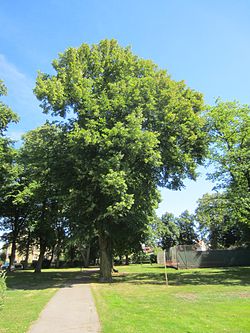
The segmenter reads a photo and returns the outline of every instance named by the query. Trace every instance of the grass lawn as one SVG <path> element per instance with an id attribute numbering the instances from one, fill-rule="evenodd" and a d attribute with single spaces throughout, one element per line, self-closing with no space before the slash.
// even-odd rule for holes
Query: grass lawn
<path id="1" fill-rule="evenodd" d="M 168 270 L 169 287 L 165 287 L 164 268 L 154 265 L 132 265 L 119 267 L 119 273 L 115 275 L 113 284 L 97 284 L 97 275 L 93 272 L 92 287 L 102 326 L 102 333 L 216 333 L 250 333 L 250 268 L 244 267 L 238 268 L 218 269 Z M 26 333 L 31 323 L 37 319 L 42 309 L 58 288 L 68 280 L 79 275 L 79 268 L 59 270 L 44 270 L 41 275 L 28 271 L 17 271 L 8 275 L 7 280 L 8 289 L 4 308 L 0 313 L 0 333 Z"/>
<path id="2" fill-rule="evenodd" d="M 0 313 L 0 333 L 26 333 L 31 323 L 37 319 L 41 311 L 45 305 L 63 283 L 79 274 L 79 269 L 51 270 L 45 270 L 40 274 L 34 274 L 33 271 L 18 271 L 7 274 L 7 285 L 8 289 L 6 294 L 5 305 L 3 309 Z"/>
<path id="3" fill-rule="evenodd" d="M 204 333 L 250 333 L 250 268 L 243 267 L 239 268 L 215 269 L 172 270 L 168 268 L 169 287 L 164 286 L 164 269 L 160 267 L 147 265 L 133 265 L 119 268 L 119 273 L 114 279 L 114 283 L 110 285 L 102 284 L 92 284 L 93 290 L 102 326 L 102 333 Z"/>

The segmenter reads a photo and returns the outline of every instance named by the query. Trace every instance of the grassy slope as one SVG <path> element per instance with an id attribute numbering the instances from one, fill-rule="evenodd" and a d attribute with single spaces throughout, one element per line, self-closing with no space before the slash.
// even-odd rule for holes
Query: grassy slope
<path id="1" fill-rule="evenodd" d="M 58 288 L 67 280 L 73 278 L 80 270 L 45 270 L 40 274 L 35 274 L 30 271 L 18 271 L 11 273 L 7 276 L 7 284 L 8 288 L 6 296 L 4 309 L 0 313 L 0 333 L 26 333 L 31 323 L 37 319 L 41 311 L 45 305 L 54 294 Z"/>
<path id="2" fill-rule="evenodd" d="M 147 265 L 139 266 L 119 267 L 120 274 L 115 277 L 115 282 L 111 285 L 102 285 L 98 284 L 92 285 L 104 333 L 176 333 L 196 333 L 200 332 L 213 333 L 225 332 L 230 333 L 250 333 L 250 268 L 212 269 L 193 270 L 183 271 L 168 270 L 170 286 L 166 287 L 164 283 L 164 269 Z"/>

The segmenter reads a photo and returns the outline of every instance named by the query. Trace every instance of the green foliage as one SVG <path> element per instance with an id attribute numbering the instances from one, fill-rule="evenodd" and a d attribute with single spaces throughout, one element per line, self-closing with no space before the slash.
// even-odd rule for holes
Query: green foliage
<path id="1" fill-rule="evenodd" d="M 6 105 L 0 100 L 0 199 L 1 199 L 4 188 L 12 176 L 13 170 L 13 161 L 15 158 L 15 151 L 13 148 L 13 144 L 11 140 L 4 135 L 6 131 L 10 122 L 18 122 L 18 116 Z M 0 79 L 0 97 L 7 94 L 7 89 Z"/>
<path id="2" fill-rule="evenodd" d="M 1 253 L 0 251 L 0 261 L 4 263 L 6 260 L 6 251 L 2 251 Z"/>
<path id="3" fill-rule="evenodd" d="M 29 228 L 31 238 L 40 248 L 40 252 L 39 265 L 42 263 L 44 254 L 46 250 L 52 250 L 56 248 L 57 253 L 60 253 L 65 231 L 65 221 L 66 219 L 64 198 L 62 190 L 62 183 L 67 182 L 67 178 L 65 174 L 66 155 L 64 153 L 64 135 L 62 129 L 58 126 L 47 123 L 42 126 L 34 130 L 27 133 L 24 137 L 24 143 L 20 150 L 20 161 L 25 167 L 25 173 L 30 185 L 26 188 L 26 192 L 31 194 L 29 220 Z M 39 266 L 37 266 L 37 271 L 40 271 Z"/>
<path id="4" fill-rule="evenodd" d="M 210 138 L 210 159 L 214 166 L 214 171 L 209 177 L 217 183 L 217 188 L 221 188 L 225 189 L 227 199 L 233 209 L 232 212 L 239 221 L 249 223 L 250 219 L 250 167 L 250 107 L 247 105 L 242 105 L 237 102 L 222 102 L 219 99 L 214 107 L 210 107 L 206 113 L 206 117 Z"/>
<path id="5" fill-rule="evenodd" d="M 178 244 L 178 239 L 180 235 L 180 231 L 178 227 L 176 221 L 176 217 L 173 215 L 175 214 L 169 213 L 168 212 L 164 214 L 161 219 L 165 227 L 162 232 L 161 237 L 161 245 L 164 249 L 169 248 L 173 246 Z"/>
<path id="6" fill-rule="evenodd" d="M 6 105 L 1 101 L 0 102 L 0 137 L 2 137 L 7 128 L 9 123 L 12 122 L 17 122 L 18 120 L 18 116 Z M 7 95 L 7 89 L 2 80 L 0 78 L 0 97 L 3 96 Z"/>
<path id="7" fill-rule="evenodd" d="M 195 243 L 196 242 L 198 237 L 196 232 L 195 229 L 195 218 L 193 214 L 190 214 L 186 209 L 177 219 L 177 225 L 179 229 L 180 233 L 178 240 L 179 244 L 187 245 L 191 245 Z"/>
<path id="8" fill-rule="evenodd" d="M 4 301 L 6 290 L 6 280 L 5 282 L 6 278 L 6 272 L 0 272 L 0 311 L 1 311 L 4 305 Z"/>
<path id="9" fill-rule="evenodd" d="M 223 248 L 233 246 L 248 246 L 250 237 L 250 229 L 249 225 L 244 223 L 240 223 L 236 216 L 234 212 L 234 207 L 232 206 L 230 201 L 225 193 L 218 193 L 214 194 L 205 194 L 198 202 L 198 206 L 196 210 L 196 214 L 195 218 L 199 224 L 199 228 L 202 236 L 209 241 L 212 249 Z"/>
<path id="10" fill-rule="evenodd" d="M 190 245 L 194 244 L 198 237 L 195 230 L 195 217 L 186 210 L 179 217 L 175 217 L 172 213 L 168 213 L 168 212 L 163 215 L 161 219 L 164 227 L 161 234 L 160 241 L 162 247 L 166 249 L 178 244 L 183 245 Z"/>
<path id="11" fill-rule="evenodd" d="M 149 141 L 153 141 L 148 148 L 144 146 L 144 153 L 158 154 L 158 159 L 161 158 L 161 183 L 170 187 L 177 188 L 182 184 L 181 179 L 186 176 L 195 177 L 195 170 L 196 162 L 200 162 L 204 156 L 204 145 L 205 133 L 201 131 L 204 122 L 198 115 L 203 106 L 202 95 L 187 88 L 183 82 L 176 82 L 170 79 L 169 75 L 150 61 L 141 59 L 132 54 L 130 48 L 121 48 L 115 40 L 103 40 L 97 45 L 90 46 L 83 43 L 79 48 L 69 48 L 52 63 L 57 75 L 39 74 L 35 91 L 37 97 L 41 100 L 44 111 L 55 115 L 66 116 L 67 111 L 73 111 L 80 129 L 73 136 L 80 136 L 86 145 L 95 145 L 97 149 L 101 140 L 112 149 L 112 139 L 125 143 L 120 134 L 130 129 L 130 134 L 140 136 L 140 126 L 144 131 L 144 143 L 148 145 Z M 131 140 L 128 147 L 136 152 L 141 147 Z M 160 143 L 160 149 L 154 153 L 156 146 Z M 145 160 L 156 158 L 145 155 Z"/>

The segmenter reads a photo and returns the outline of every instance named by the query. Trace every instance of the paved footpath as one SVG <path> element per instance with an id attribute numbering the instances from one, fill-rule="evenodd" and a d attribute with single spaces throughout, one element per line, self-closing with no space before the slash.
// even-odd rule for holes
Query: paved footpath
<path id="1" fill-rule="evenodd" d="M 83 281 L 76 281 L 75 281 L 60 289 L 52 298 L 48 303 L 40 315 L 39 319 L 32 325 L 28 333 L 99 333 L 101 330 L 99 320 L 89 284 Z"/>

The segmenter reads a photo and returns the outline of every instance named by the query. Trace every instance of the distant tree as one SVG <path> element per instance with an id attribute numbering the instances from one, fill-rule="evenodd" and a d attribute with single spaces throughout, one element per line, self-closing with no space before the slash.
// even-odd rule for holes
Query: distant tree
<path id="1" fill-rule="evenodd" d="M 177 220 L 173 213 L 169 213 L 168 212 L 163 215 L 161 219 L 163 223 L 165 228 L 162 230 L 161 241 L 161 246 L 165 249 L 167 249 L 178 244 L 179 244 L 180 229 L 177 223 Z"/>
<path id="2" fill-rule="evenodd" d="M 177 224 L 180 233 L 178 239 L 179 244 L 187 245 L 191 245 L 196 243 L 198 236 L 196 231 L 195 222 L 195 218 L 193 214 L 190 214 L 186 209 L 177 219 Z"/>
<path id="3" fill-rule="evenodd" d="M 55 75 L 39 74 L 35 91 L 36 96 L 41 100 L 44 112 L 63 117 L 69 112 L 75 116 L 68 122 L 68 134 L 71 140 L 71 150 L 74 161 L 75 180 L 72 185 L 73 189 L 82 193 L 83 198 L 81 209 L 86 212 L 86 221 L 93 223 L 98 234 L 101 260 L 100 269 L 102 281 L 111 281 L 113 245 L 121 222 L 127 235 L 132 229 L 129 221 L 137 221 L 133 228 L 137 234 L 144 231 L 159 199 L 157 185 L 178 189 L 183 185 L 183 178 L 188 177 L 194 179 L 196 165 L 202 162 L 206 148 L 206 134 L 203 130 L 203 119 L 199 116 L 203 106 L 202 95 L 186 87 L 184 83 L 171 80 L 170 76 L 150 61 L 141 59 L 134 55 L 129 48 L 121 48 L 115 40 L 105 40 L 94 46 L 83 44 L 78 48 L 70 48 L 60 55 L 58 59 L 53 61 Z"/>
<path id="4" fill-rule="evenodd" d="M 198 206 L 196 210 L 196 219 L 199 224 L 200 231 L 203 238 L 208 240 L 210 244 L 211 248 L 215 249 L 220 248 L 226 248 L 232 246 L 244 246 L 249 245 L 250 241 L 250 229 L 249 225 L 239 222 L 236 215 L 234 213 L 234 207 L 232 207 L 230 202 L 227 197 L 224 193 L 216 193 L 214 194 L 205 194 L 198 202 Z"/>
<path id="5" fill-rule="evenodd" d="M 198 237 L 196 232 L 195 221 L 194 215 L 190 214 L 186 209 L 179 217 L 175 217 L 172 213 L 168 213 L 168 212 L 163 215 L 161 219 L 164 225 L 164 227 L 161 239 L 161 246 L 166 249 L 176 245 L 191 245 L 195 243 Z"/>
<path id="6" fill-rule="evenodd" d="M 222 102 L 219 99 L 214 107 L 210 107 L 206 113 L 208 128 L 210 139 L 210 160 L 214 167 L 214 171 L 209 177 L 216 182 L 217 188 L 224 189 L 227 200 L 232 209 L 231 214 L 235 214 L 238 221 L 249 223 L 250 219 L 250 107 L 247 105 L 242 105 L 237 102 Z"/>

